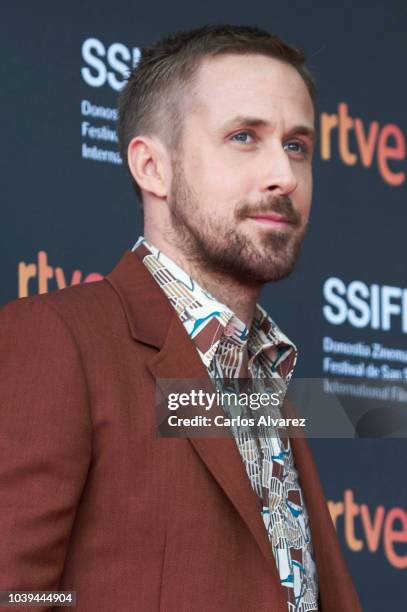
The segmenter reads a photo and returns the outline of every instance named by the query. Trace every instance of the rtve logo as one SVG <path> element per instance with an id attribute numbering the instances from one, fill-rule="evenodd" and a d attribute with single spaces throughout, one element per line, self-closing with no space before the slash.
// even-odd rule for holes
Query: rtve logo
<path id="1" fill-rule="evenodd" d="M 107 46 L 97 38 L 92 37 L 85 39 L 82 45 L 82 58 L 86 65 L 81 68 L 82 77 L 89 86 L 97 88 L 108 84 L 113 90 L 118 91 L 122 88 L 127 77 L 129 70 L 137 64 L 140 58 L 140 49 L 137 47 L 129 48 L 121 42 L 115 42 Z"/>
<path id="2" fill-rule="evenodd" d="M 366 168 L 370 168 L 375 160 L 379 174 L 386 183 L 392 186 L 401 186 L 405 180 L 405 173 L 396 163 L 406 159 L 406 144 L 404 134 L 398 126 L 391 123 L 380 125 L 378 121 L 367 122 L 359 118 L 352 118 L 349 114 L 348 105 L 344 102 L 340 102 L 336 113 L 322 112 L 320 116 L 320 153 L 323 160 L 330 160 L 332 155 L 332 141 L 336 138 L 339 157 L 344 164 L 351 166 L 359 164 Z"/>
<path id="3" fill-rule="evenodd" d="M 402 570 L 407 569 L 407 557 L 405 544 L 407 543 L 407 513 L 401 506 L 387 509 L 381 505 L 373 510 L 365 504 L 355 503 L 354 492 L 350 489 L 344 490 L 343 501 L 327 501 L 328 506 L 335 528 L 342 533 L 348 548 L 354 552 L 366 550 L 372 553 L 378 553 L 382 548 L 389 563 L 395 568 Z"/>
<path id="4" fill-rule="evenodd" d="M 103 275 L 95 272 L 88 274 L 84 277 L 81 270 L 74 270 L 70 279 L 66 278 L 64 271 L 61 267 L 53 267 L 48 264 L 48 255 L 46 251 L 38 251 L 37 263 L 28 263 L 21 261 L 18 264 L 18 298 L 26 297 L 34 293 L 42 294 L 46 293 L 50 290 L 63 289 L 69 285 L 73 286 L 82 283 L 94 282 L 103 279 Z M 49 284 L 50 280 L 52 284 L 50 288 Z"/>

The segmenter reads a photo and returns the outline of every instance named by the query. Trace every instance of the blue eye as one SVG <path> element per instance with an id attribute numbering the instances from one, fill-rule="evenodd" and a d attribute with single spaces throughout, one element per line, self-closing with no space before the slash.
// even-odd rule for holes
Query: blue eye
<path id="1" fill-rule="evenodd" d="M 248 144 L 252 142 L 248 139 L 248 138 L 252 139 L 252 135 L 248 132 L 246 131 L 242 131 L 232 136 L 233 137 L 231 138 L 237 142 L 244 144 Z"/>
<path id="2" fill-rule="evenodd" d="M 284 145 L 284 148 L 290 152 L 297 153 L 306 154 L 308 150 L 305 144 L 297 141 L 291 141 L 293 142 L 289 142 Z"/>

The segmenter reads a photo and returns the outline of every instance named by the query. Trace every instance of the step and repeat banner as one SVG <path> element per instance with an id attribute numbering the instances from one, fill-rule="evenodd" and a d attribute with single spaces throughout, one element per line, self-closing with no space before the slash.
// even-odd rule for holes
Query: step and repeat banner
<path id="1" fill-rule="evenodd" d="M 116 100 L 129 69 L 137 64 L 141 47 L 170 32 L 209 23 L 254 24 L 274 32 L 288 42 L 304 49 L 317 82 L 317 118 L 318 142 L 314 164 L 314 198 L 311 222 L 299 264 L 292 277 L 264 289 L 261 302 L 300 350 L 296 376 L 322 379 L 325 396 L 335 393 L 352 407 L 387 400 L 400 407 L 407 406 L 407 224 L 406 173 L 407 87 L 404 77 L 407 52 L 407 12 L 404 2 L 284 2 L 253 0 L 145 3 L 123 0 L 117 5 L 101 0 L 94 2 L 18 2 L 1 7 L 0 41 L 3 65 L 1 107 L 2 188 L 1 193 L 1 302 L 101 279 L 135 242 L 143 227 L 139 206 L 117 149 Z M 407 439 L 385 427 L 363 438 L 369 427 L 351 439 L 316 439 L 310 440 L 341 544 L 365 611 L 407 610 L 405 587 L 407 564 Z"/>

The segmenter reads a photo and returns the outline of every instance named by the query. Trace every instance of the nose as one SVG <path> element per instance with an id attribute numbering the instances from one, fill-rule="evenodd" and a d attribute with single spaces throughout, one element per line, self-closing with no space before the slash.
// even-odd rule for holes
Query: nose
<path id="1" fill-rule="evenodd" d="M 272 193 L 276 195 L 288 195 L 296 189 L 297 185 L 297 179 L 293 171 L 293 166 L 288 154 L 281 143 L 276 143 L 271 151 L 268 152 L 268 159 L 264 160 L 265 171 L 264 180 L 264 190 Z"/>

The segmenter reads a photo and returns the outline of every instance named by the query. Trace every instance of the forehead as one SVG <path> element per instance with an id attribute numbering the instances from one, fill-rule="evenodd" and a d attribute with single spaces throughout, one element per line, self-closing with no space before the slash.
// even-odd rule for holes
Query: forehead
<path id="1" fill-rule="evenodd" d="M 224 54 L 214 57 L 204 58 L 198 68 L 193 89 L 193 108 L 202 120 L 216 123 L 228 118 L 230 114 L 264 116 L 265 119 L 297 124 L 308 124 L 311 128 L 314 123 L 314 109 L 310 95 L 303 79 L 293 66 L 271 57 L 255 54 Z"/>

